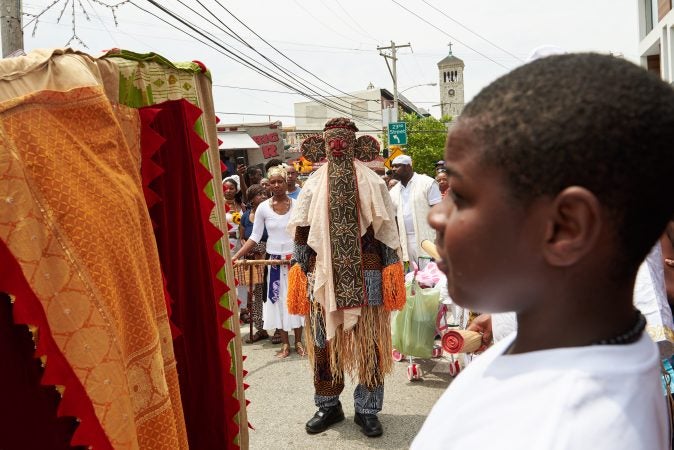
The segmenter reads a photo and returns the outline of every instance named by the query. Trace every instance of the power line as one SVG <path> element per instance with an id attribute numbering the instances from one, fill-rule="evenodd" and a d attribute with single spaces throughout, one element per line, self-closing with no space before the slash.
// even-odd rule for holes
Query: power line
<path id="1" fill-rule="evenodd" d="M 278 49 L 252 29 L 242 21 L 235 15 L 225 7 L 217 0 L 215 0 L 218 5 L 237 21 L 257 37 L 280 55 L 305 72 L 311 75 L 325 84 L 341 93 L 351 97 L 356 98 L 360 100 L 367 100 L 367 99 L 358 97 L 343 91 L 328 83 L 296 62 Z M 298 2 L 295 0 L 296 4 Z"/>
<path id="2" fill-rule="evenodd" d="M 266 117 L 291 117 L 297 119 L 325 119 L 325 117 L 301 116 L 291 116 L 287 114 L 275 114 L 253 113 L 249 113 L 225 111 L 215 111 L 215 114 L 220 114 L 234 116 L 243 116 Z M 407 130 L 407 134 L 422 133 L 440 133 L 447 134 L 447 130 Z M 364 133 L 380 133 L 382 132 L 381 128 L 375 128 L 371 130 L 363 130 L 359 129 L 358 131 Z M 314 131 L 323 133 L 323 130 L 294 130 L 300 133 L 306 133 Z"/>
<path id="3" fill-rule="evenodd" d="M 349 13 L 347 9 L 343 7 L 343 6 L 339 0 L 335 0 L 338 5 L 351 20 L 354 24 L 364 32 L 368 37 L 376 42 L 379 42 L 380 40 L 375 38 L 371 35 L 369 33 L 366 29 L 362 27 L 358 21 Z"/>
<path id="4" fill-rule="evenodd" d="M 131 1 L 129 3 L 135 6 L 142 11 L 160 20 L 170 26 L 184 33 L 196 41 L 201 43 L 230 59 L 282 85 L 299 93 L 299 94 L 308 98 L 345 115 L 352 115 L 353 112 L 342 109 L 340 105 L 335 106 L 318 99 L 285 81 L 280 79 L 252 63 L 244 57 L 237 54 L 230 50 L 223 44 L 215 39 L 188 21 L 152 0 L 147 0 L 151 4 L 198 35 L 211 42 L 213 45 L 210 44 L 174 24 Z M 365 122 L 377 122 L 373 119 L 365 118 L 357 116 L 353 117 Z"/>
<path id="5" fill-rule="evenodd" d="M 354 42 L 358 42 L 344 35 L 327 24 L 317 17 L 315 16 L 304 7 L 296 0 L 293 0 L 295 4 L 314 20 L 327 29 L 347 40 Z"/>
<path id="6" fill-rule="evenodd" d="M 211 86 L 216 87 L 229 88 L 234 89 L 245 90 L 265 92 L 285 94 L 299 95 L 301 95 L 296 92 L 288 91 L 282 91 L 266 89 L 253 88 L 228 85 L 214 84 Z"/>
<path id="7" fill-rule="evenodd" d="M 422 0 L 422 2 L 429 6 L 450 20 L 474 35 L 488 43 L 494 47 L 513 57 L 521 62 L 525 61 L 507 50 L 499 46 L 483 36 L 472 30 L 433 5 L 426 0 Z"/>
<path id="8" fill-rule="evenodd" d="M 258 113 L 229 112 L 215 111 L 216 114 L 227 115 L 251 116 L 266 117 L 280 117 L 301 119 L 314 119 L 325 120 L 325 117 L 305 116 L 286 115 L 280 114 Z M 361 131 L 374 131 L 381 132 L 383 129 L 372 129 L 368 130 L 358 130 Z M 307 131 L 305 130 L 297 130 L 300 131 Z"/>
<path id="9" fill-rule="evenodd" d="M 213 17 L 229 31 L 224 30 L 184 3 L 180 0 L 178 2 L 211 24 L 239 42 L 257 54 L 270 63 L 275 67 L 280 70 L 295 82 L 308 89 L 325 100 L 333 103 L 338 104 L 336 100 L 327 98 L 316 90 L 309 87 L 308 84 L 329 94 L 326 90 L 319 87 L 315 84 L 296 74 L 283 67 L 256 49 L 231 28 L 227 25 L 212 12 L 206 8 L 200 0 L 196 0 L 202 8 L 206 9 L 210 15 Z M 320 80 L 320 78 L 300 66 L 291 59 L 267 42 L 253 30 L 240 20 L 216 0 L 216 3 L 240 23 L 262 40 L 287 59 L 292 62 L 297 66 L 314 77 Z M 341 107 L 348 107 L 354 110 L 354 105 L 350 104 L 344 100 L 337 97 L 336 98 L 346 104 Z M 355 109 L 365 111 L 356 105 Z M 326 84 L 334 88 L 333 86 L 323 81 Z"/>
<path id="10" fill-rule="evenodd" d="M 366 36 L 359 30 L 355 28 L 354 27 L 351 22 L 348 21 L 343 19 L 340 14 L 339 14 L 334 10 L 332 8 L 329 4 L 327 4 L 325 0 L 320 0 L 323 5 L 331 12 L 334 17 L 336 17 L 349 28 L 362 36 L 363 36 L 375 42 L 379 42 L 378 41 L 370 36 Z"/>
<path id="11" fill-rule="evenodd" d="M 311 88 L 307 84 L 312 86 L 317 89 L 325 90 L 319 87 L 300 76 L 286 69 L 257 50 L 231 28 L 220 19 L 211 11 L 206 8 L 200 0 L 196 0 L 201 7 L 207 10 L 209 14 L 215 18 L 221 25 L 229 31 L 226 31 L 187 5 L 183 1 L 178 0 L 179 3 L 226 34 L 239 42 L 263 58 L 285 74 L 289 78 L 314 94 L 321 97 L 326 101 L 330 101 L 337 104 L 336 101 L 328 99 L 316 90 Z M 354 106 L 348 105 L 352 108 Z M 340 105 L 343 107 L 346 105 Z"/>
<path id="12" fill-rule="evenodd" d="M 213 87 L 227 88 L 231 89 L 244 90 L 264 92 L 273 93 L 284 94 L 297 95 L 301 95 L 296 92 L 290 91 L 283 91 L 267 89 L 255 88 L 246 87 L 229 85 L 217 84 L 212 84 Z M 367 99 L 367 101 L 371 101 L 376 103 L 380 103 L 380 100 L 376 99 Z M 367 109 L 362 111 L 373 112 L 378 112 L 381 110 L 371 110 Z M 429 101 L 425 103 L 430 103 L 437 102 L 437 100 L 433 102 Z"/>
<path id="13" fill-rule="evenodd" d="M 261 89 L 241 87 L 235 86 L 214 84 L 213 83 L 212 87 L 219 87 L 247 91 L 265 92 L 285 94 L 296 95 L 300 95 L 295 92 L 287 91 L 281 91 L 265 89 Z M 279 107 L 285 107 L 274 103 L 270 102 L 262 98 L 243 92 L 241 94 L 246 96 L 271 105 Z M 368 109 L 360 111 L 371 113 L 380 113 L 381 109 Z M 370 100 L 378 103 L 380 100 Z M 427 102 L 430 103 L 436 103 L 437 101 L 433 102 Z M 367 119 L 370 120 L 376 120 L 374 119 Z"/>
<path id="14" fill-rule="evenodd" d="M 453 40 L 463 45 L 467 48 L 489 60 L 490 61 L 507 70 L 510 70 L 510 68 L 498 62 L 490 57 L 466 44 L 461 41 L 438 27 L 419 15 L 395 0 L 390 0 L 394 3 L 403 9 L 416 17 L 430 26 L 444 34 L 449 37 Z"/>

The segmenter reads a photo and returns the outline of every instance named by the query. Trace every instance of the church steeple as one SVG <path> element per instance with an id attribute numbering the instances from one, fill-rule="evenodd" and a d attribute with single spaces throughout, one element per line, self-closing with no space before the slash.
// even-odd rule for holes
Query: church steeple
<path id="1" fill-rule="evenodd" d="M 451 41 L 448 45 L 449 49 L 448 55 L 438 63 L 441 109 L 441 116 L 452 116 L 454 119 L 460 115 L 463 109 L 464 103 L 464 93 L 463 72 L 465 65 L 461 59 L 453 55 L 452 49 L 452 45 Z"/>

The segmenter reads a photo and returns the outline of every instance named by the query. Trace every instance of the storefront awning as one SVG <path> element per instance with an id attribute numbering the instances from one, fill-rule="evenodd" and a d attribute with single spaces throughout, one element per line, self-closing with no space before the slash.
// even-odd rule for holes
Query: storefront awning
<path id="1" fill-rule="evenodd" d="M 219 133 L 218 137 L 222 142 L 219 147 L 220 150 L 247 149 L 258 149 L 259 145 L 245 132 L 227 132 L 223 133 Z"/>

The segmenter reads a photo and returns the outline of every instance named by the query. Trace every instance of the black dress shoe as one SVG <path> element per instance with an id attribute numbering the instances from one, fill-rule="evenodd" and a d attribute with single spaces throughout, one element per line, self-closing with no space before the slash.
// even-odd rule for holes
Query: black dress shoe
<path id="1" fill-rule="evenodd" d="M 368 437 L 377 437 L 383 435 L 383 428 L 376 414 L 367 414 L 355 413 L 354 422 L 361 427 L 361 431 Z"/>
<path id="2" fill-rule="evenodd" d="M 323 432 L 330 426 L 343 420 L 344 420 L 344 415 L 341 404 L 339 401 L 337 405 L 330 407 L 321 407 L 306 424 L 305 427 L 307 433 L 312 434 Z"/>

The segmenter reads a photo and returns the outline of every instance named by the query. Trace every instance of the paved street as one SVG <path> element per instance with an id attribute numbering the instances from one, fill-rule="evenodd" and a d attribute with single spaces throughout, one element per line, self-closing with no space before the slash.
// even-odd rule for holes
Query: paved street
<path id="1" fill-rule="evenodd" d="M 304 429 L 304 424 L 314 413 L 312 376 L 307 358 L 300 358 L 292 351 L 290 357 L 283 360 L 275 359 L 275 353 L 281 345 L 272 345 L 268 339 L 252 344 L 244 344 L 244 354 L 248 356 L 243 366 L 250 372 L 245 381 L 252 386 L 247 390 L 247 397 L 251 402 L 248 408 L 248 418 L 256 430 L 250 430 L 250 449 L 349 449 L 368 448 L 405 449 L 419 430 L 432 406 L 451 381 L 448 371 L 448 359 L 418 360 L 425 374 L 422 382 L 408 382 L 406 373 L 407 362 L 395 363 L 395 373 L 386 379 L 384 409 L 379 415 L 384 428 L 384 436 L 377 438 L 366 438 L 353 422 L 353 405 L 352 396 L 354 385 L 348 378 L 342 398 L 346 419 L 323 433 L 309 436 Z M 248 336 L 248 325 L 241 328 L 244 339 Z"/>

